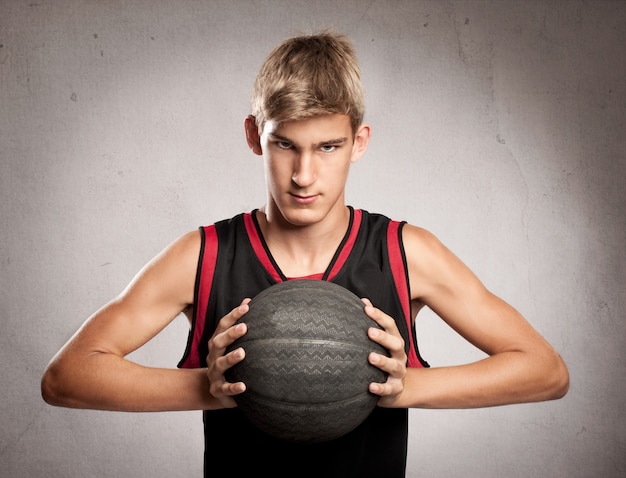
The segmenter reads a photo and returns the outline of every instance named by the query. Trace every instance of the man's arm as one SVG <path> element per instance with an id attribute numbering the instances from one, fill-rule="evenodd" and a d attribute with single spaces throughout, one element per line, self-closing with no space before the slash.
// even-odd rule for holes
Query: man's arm
<path id="1" fill-rule="evenodd" d="M 428 306 L 464 338 L 487 354 L 487 358 L 471 364 L 439 368 L 407 369 L 399 363 L 404 359 L 392 319 L 376 309 L 369 312 L 382 326 L 392 333 L 383 337 L 392 353 L 392 358 L 379 357 L 380 366 L 390 372 L 390 380 L 381 387 L 373 386 L 373 392 L 383 396 L 379 405 L 395 407 L 446 408 L 472 408 L 561 398 L 567 391 L 569 383 L 567 368 L 558 354 L 515 309 L 488 291 L 469 269 L 433 236 L 425 230 L 411 226 L 404 226 L 403 237 L 409 272 L 412 298 L 416 304 Z"/>
<path id="2" fill-rule="evenodd" d="M 200 233 L 196 231 L 181 237 L 145 266 L 121 294 L 89 318 L 52 360 L 45 371 L 42 381 L 42 395 L 49 404 L 68 407 L 128 411 L 155 411 L 221 408 L 220 402 L 210 394 L 206 369 L 187 370 L 150 368 L 126 360 L 125 356 L 142 346 L 163 329 L 193 301 L 194 287 L 200 244 Z"/>

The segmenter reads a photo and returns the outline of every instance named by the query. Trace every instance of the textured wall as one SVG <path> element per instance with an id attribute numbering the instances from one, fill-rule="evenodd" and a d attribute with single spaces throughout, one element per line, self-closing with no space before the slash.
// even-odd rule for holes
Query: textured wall
<path id="1" fill-rule="evenodd" d="M 290 33 L 333 25 L 354 38 L 362 63 L 374 136 L 368 153 L 353 169 L 348 188 L 349 203 L 429 228 L 478 273 L 488 287 L 518 308 L 562 353 L 571 370 L 571 392 L 562 401 L 470 411 L 412 411 L 408 477 L 612 477 L 626 474 L 625 293 L 626 195 L 625 53 L 626 3 L 619 1 L 384 1 L 311 2 L 0 0 L 0 364 L 0 452 L 1 476 L 65 478 L 202 476 L 201 413 L 130 414 L 67 410 L 47 406 L 39 397 L 39 380 L 46 363 L 90 313 L 120 291 L 145 262 L 182 232 L 263 204 L 264 194 L 261 161 L 246 149 L 242 126 L 253 78 L 268 50 Z M 435 366 L 482 358 L 431 314 L 425 314 L 418 322 L 422 354 Z M 164 333 L 132 357 L 142 363 L 174 367 L 185 347 L 186 324 L 179 318 Z"/>

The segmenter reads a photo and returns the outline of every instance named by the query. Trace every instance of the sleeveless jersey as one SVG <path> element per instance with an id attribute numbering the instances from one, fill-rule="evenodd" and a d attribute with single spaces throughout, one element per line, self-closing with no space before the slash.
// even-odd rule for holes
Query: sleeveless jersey
<path id="1" fill-rule="evenodd" d="M 408 410 L 376 407 L 367 419 L 353 431 L 335 440 L 314 444 L 291 443 L 269 436 L 250 423 L 237 408 L 203 411 L 205 442 L 205 477 L 218 470 L 226 476 L 256 476 L 265 473 L 273 477 L 405 477 L 408 428 Z M 256 210 L 200 228 L 202 240 L 196 280 L 193 319 L 186 350 L 178 367 L 185 368 L 205 367 L 209 340 L 221 318 L 241 303 L 243 298 L 252 297 L 271 285 L 287 280 L 269 251 L 256 218 Z M 316 278 L 333 282 L 349 289 L 359 297 L 368 297 L 375 306 L 394 318 L 405 343 L 409 367 L 428 367 L 427 363 L 420 357 L 411 316 L 408 274 L 401 235 L 404 222 L 393 221 L 384 216 L 350 208 L 349 227 L 328 268 Z"/>

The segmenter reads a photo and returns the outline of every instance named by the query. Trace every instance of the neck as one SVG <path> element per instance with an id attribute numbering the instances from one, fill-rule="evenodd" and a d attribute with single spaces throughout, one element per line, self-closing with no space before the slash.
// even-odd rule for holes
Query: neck
<path id="1" fill-rule="evenodd" d="M 318 223 L 303 226 L 290 224 L 279 215 L 267 215 L 263 209 L 257 211 L 257 218 L 265 241 L 274 259 L 284 274 L 288 277 L 303 277 L 324 272 L 330 263 L 346 232 L 350 221 L 350 210 L 344 206 L 339 213 L 327 217 Z"/>

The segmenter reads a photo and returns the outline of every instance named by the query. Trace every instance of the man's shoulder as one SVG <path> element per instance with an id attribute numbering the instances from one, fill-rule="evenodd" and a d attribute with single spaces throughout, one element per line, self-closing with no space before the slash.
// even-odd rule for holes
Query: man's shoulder
<path id="1" fill-rule="evenodd" d="M 252 217 L 256 209 L 246 212 L 241 212 L 231 217 L 227 217 L 219 219 L 214 222 L 207 222 L 199 228 L 204 228 L 217 227 L 223 225 L 236 223 L 243 220 L 246 216 Z"/>
<path id="2" fill-rule="evenodd" d="M 386 228 L 390 224 L 398 224 L 401 228 L 408 223 L 404 220 L 395 218 L 384 213 L 375 212 L 371 212 L 367 210 L 363 209 L 355 209 L 355 215 L 358 214 L 361 216 L 363 221 L 368 223 L 371 225 L 378 225 Z"/>

